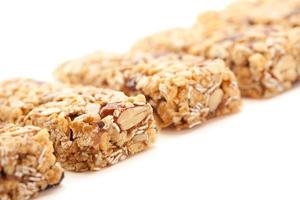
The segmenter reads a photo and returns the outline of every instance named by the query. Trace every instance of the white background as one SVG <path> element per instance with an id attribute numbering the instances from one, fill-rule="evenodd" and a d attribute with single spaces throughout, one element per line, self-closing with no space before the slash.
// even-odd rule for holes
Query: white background
<path id="1" fill-rule="evenodd" d="M 66 177 L 60 187 L 41 194 L 38 199 L 42 200 L 85 199 L 138 199 L 149 200 L 157 199 L 238 200 L 274 200 L 278 199 L 287 200 L 300 200 L 300 133 L 299 129 L 300 97 L 300 88 L 296 87 L 285 94 L 269 100 L 245 100 L 243 110 L 238 114 L 211 121 L 202 126 L 189 130 L 178 132 L 172 130 L 162 131 L 154 147 L 149 150 L 110 168 L 98 172 L 75 174 L 77 173 L 66 173 Z M 198 13 L 207 9 L 219 9 L 229 2 L 213 0 L 209 1 L 194 0 L 174 1 L 143 0 L 129 1 L 46 1 L 0 1 L 0 80 L 15 77 L 30 77 L 49 81 L 53 80 L 51 73 L 58 64 L 68 59 L 86 54 L 100 49 L 123 52 L 138 38 L 156 31 L 178 26 L 192 26 Z"/>

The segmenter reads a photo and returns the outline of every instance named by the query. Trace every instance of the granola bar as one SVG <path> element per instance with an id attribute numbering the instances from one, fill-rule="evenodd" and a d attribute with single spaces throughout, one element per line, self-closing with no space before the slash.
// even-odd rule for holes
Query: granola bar
<path id="1" fill-rule="evenodd" d="M 109 66 L 109 59 L 101 52 L 79 59 L 69 61 L 61 65 L 55 72 L 57 78 L 64 82 L 75 84 L 91 84 L 100 87 L 106 87 L 116 89 L 120 89 L 129 95 L 134 95 L 138 93 L 142 93 L 153 107 L 157 116 L 158 121 L 161 127 L 165 127 L 174 126 L 178 128 L 184 128 L 191 127 L 202 123 L 208 119 L 235 112 L 239 109 L 241 103 L 240 98 L 240 94 L 235 77 L 231 71 L 227 68 L 221 60 L 209 61 L 204 61 L 202 58 L 189 55 L 169 54 L 146 54 L 140 53 L 124 55 L 118 66 L 114 63 Z M 122 55 L 116 55 L 118 60 Z"/>
<path id="2" fill-rule="evenodd" d="M 234 28 L 239 30 L 246 29 L 250 26 L 256 25 L 273 26 L 281 26 L 286 29 L 291 29 L 300 26 L 300 0 L 288 0 L 284 1 L 278 0 L 241 0 L 233 3 L 228 6 L 223 10 L 219 11 L 208 11 L 203 13 L 199 15 L 197 20 L 193 28 L 201 32 L 201 36 L 207 37 L 216 32 L 216 31 L 225 30 L 229 27 L 232 29 Z"/>
<path id="3" fill-rule="evenodd" d="M 124 81 L 122 77 L 122 73 L 117 68 L 121 63 L 123 59 L 123 55 L 99 51 L 91 54 L 87 56 L 83 59 L 79 59 L 69 65 L 69 62 L 65 63 L 62 67 L 55 72 L 55 74 L 60 81 L 66 83 L 73 85 L 83 84 L 86 85 L 91 85 L 108 88 L 113 86 L 113 89 L 117 90 L 121 90 L 124 84 Z M 104 80 L 99 78 L 99 76 L 103 77 L 107 77 L 106 79 Z M 115 77 L 112 79 L 108 78 L 108 77 Z M 98 69 L 101 68 L 101 71 Z"/>
<path id="4" fill-rule="evenodd" d="M 243 1 L 238 1 L 231 4 L 223 10 L 219 12 L 215 11 L 210 11 L 199 15 L 197 22 L 195 26 L 202 27 L 207 30 L 208 29 L 212 30 L 218 28 L 225 26 L 230 26 L 235 25 L 242 26 L 246 25 L 263 24 L 268 25 L 272 24 L 281 25 L 288 27 L 294 27 L 300 25 L 300 0 L 287 0 L 283 1 L 279 0 L 241 0 Z"/>
<path id="5" fill-rule="evenodd" d="M 240 27 L 234 26 L 230 26 L 210 33 L 192 29 L 175 29 L 159 33 L 148 37 L 137 42 L 132 49 L 133 52 L 139 51 L 150 52 L 182 52 L 204 57 L 210 59 L 222 58 L 235 74 L 238 80 L 241 91 L 243 96 L 255 98 L 274 96 L 290 88 L 300 77 L 300 27 L 287 29 L 283 26 L 276 26 L 254 25 L 252 26 L 244 26 Z M 180 46 L 176 45 L 176 41 L 184 41 Z M 176 35 L 176 37 L 167 37 L 170 35 Z M 194 36 L 198 34 L 198 38 Z"/>
<path id="6" fill-rule="evenodd" d="M 255 98 L 268 97 L 272 97 L 285 91 L 292 87 L 300 78 L 300 28 L 287 29 L 281 26 L 250 26 L 245 29 L 235 30 L 223 30 L 211 37 L 211 40 L 204 45 L 199 43 L 191 48 L 190 52 L 194 54 L 200 52 L 208 58 L 220 58 L 224 60 L 236 75 L 243 96 Z M 205 50 L 203 52 L 203 45 Z"/>
<path id="7" fill-rule="evenodd" d="M 63 88 L 58 85 L 48 84 L 45 82 L 38 81 L 34 81 L 29 79 L 15 79 L 11 80 L 0 82 L 0 108 L 1 106 L 0 113 L 1 113 L 0 117 L 0 121 L 15 123 L 22 123 L 26 115 L 34 108 L 38 106 L 43 103 L 43 97 L 46 95 Z"/>
<path id="8" fill-rule="evenodd" d="M 133 97 L 127 97 L 124 93 L 106 89 L 99 89 L 92 87 L 69 87 L 62 85 L 56 85 L 38 82 L 37 81 L 20 79 L 3 82 L 0 86 L 0 116 L 2 121 L 14 121 L 19 124 L 32 125 L 48 129 L 50 133 L 50 137 L 54 144 L 55 154 L 65 169 L 75 171 L 97 170 L 104 167 L 112 165 L 124 159 L 149 147 L 154 141 L 157 131 L 153 117 L 151 105 L 147 104 L 144 96 L 140 95 Z M 14 111 L 12 114 L 8 112 Z"/>
<path id="9" fill-rule="evenodd" d="M 64 174 L 62 169 L 56 161 L 56 158 L 53 153 L 53 144 L 49 138 L 49 134 L 46 130 L 31 126 L 20 127 L 12 124 L 0 124 L 0 200 L 25 200 L 30 199 L 38 194 L 39 192 L 59 184 L 62 180 Z"/>

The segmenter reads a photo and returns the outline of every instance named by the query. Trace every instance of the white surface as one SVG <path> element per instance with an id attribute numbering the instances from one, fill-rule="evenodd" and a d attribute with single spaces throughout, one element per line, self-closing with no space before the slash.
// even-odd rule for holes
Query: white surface
<path id="1" fill-rule="evenodd" d="M 238 114 L 211 121 L 200 127 L 181 132 L 165 131 L 159 136 L 156 145 L 148 151 L 140 154 L 115 166 L 98 172 L 77 174 L 71 173 L 66 173 L 66 177 L 61 186 L 57 188 L 44 193 L 37 199 L 41 200 L 88 199 L 139 199 L 148 200 L 159 199 L 244 200 L 266 200 L 271 199 L 300 200 L 300 133 L 299 129 L 300 97 L 300 88 L 298 87 L 273 99 L 260 101 L 248 100 L 244 102 L 243 110 Z M 187 26 L 191 25 L 200 11 L 211 8 L 220 8 L 230 1 L 199 1 L 187 0 L 179 2 L 169 1 L 103 1 L 28 1 L 0 1 L 0 80 L 18 76 L 25 76 L 43 80 L 52 80 L 51 73 L 57 64 L 67 59 L 86 54 L 101 49 L 112 51 L 124 51 L 137 39 L 149 33 L 175 26 Z"/>

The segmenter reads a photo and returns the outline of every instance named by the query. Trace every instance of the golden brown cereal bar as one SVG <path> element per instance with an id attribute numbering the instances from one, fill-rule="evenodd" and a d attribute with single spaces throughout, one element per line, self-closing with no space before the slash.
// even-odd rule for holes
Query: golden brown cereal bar
<path id="1" fill-rule="evenodd" d="M 15 121 L 19 124 L 33 125 L 48 129 L 54 145 L 55 154 L 64 168 L 68 170 L 79 171 L 96 170 L 116 163 L 128 157 L 149 147 L 154 141 L 157 131 L 152 113 L 152 109 L 143 96 L 128 97 L 121 92 L 105 89 L 99 89 L 92 87 L 69 87 L 61 85 L 55 85 L 29 80 L 20 79 L 7 81 L 0 84 L 0 116 L 2 121 Z"/>
<path id="2" fill-rule="evenodd" d="M 49 133 L 45 129 L 41 129 L 37 127 L 29 126 L 21 127 L 11 124 L 0 124 L 0 200 L 25 200 L 30 199 L 38 194 L 39 192 L 51 187 L 59 184 L 63 178 L 64 173 L 60 165 L 56 162 L 56 158 L 53 153 L 53 145 L 49 137 Z"/>
<path id="3" fill-rule="evenodd" d="M 281 25 L 288 27 L 294 27 L 300 25 L 300 0 L 242 0 L 233 3 L 223 10 L 219 12 L 215 11 L 210 11 L 199 15 L 197 22 L 195 26 L 208 30 L 212 30 L 224 26 L 228 26 L 236 25 L 241 26 L 259 24 L 263 24 L 268 25 L 272 24 Z"/>
<path id="4" fill-rule="evenodd" d="M 65 63 L 55 71 L 55 76 L 62 82 L 72 84 L 76 84 L 91 85 L 99 87 L 112 88 L 116 90 L 121 90 L 124 86 L 124 81 L 122 72 L 117 68 L 121 65 L 124 56 L 122 55 L 112 53 L 100 52 L 96 52 L 87 56 L 82 59 L 76 59 L 76 61 L 71 61 Z M 104 78 L 98 78 L 102 76 Z"/>
<path id="5" fill-rule="evenodd" d="M 241 91 L 243 96 L 255 98 L 264 97 L 270 97 L 278 94 L 290 88 L 300 77 L 300 28 L 286 28 L 282 26 L 274 26 L 256 25 L 254 26 L 242 26 L 244 27 L 231 26 L 218 30 L 208 34 L 198 30 L 193 29 L 176 29 L 163 32 L 150 36 L 137 42 L 134 46 L 132 51 L 157 52 L 182 52 L 200 56 L 210 59 L 214 59 L 218 58 L 223 59 L 235 74 L 238 80 Z M 176 45 L 176 41 L 182 41 L 180 46 Z M 176 37 L 169 37 L 169 35 L 176 35 Z M 198 38 L 194 36 L 198 34 Z"/>
<path id="6" fill-rule="evenodd" d="M 272 97 L 289 89 L 299 80 L 300 76 L 300 28 L 287 29 L 281 26 L 251 26 L 245 29 L 238 30 L 237 32 L 231 30 L 222 32 L 219 35 L 215 33 L 215 38 L 211 36 L 211 41 L 207 42 L 204 46 L 205 51 L 203 53 L 203 45 L 194 45 L 190 51 L 194 54 L 202 51 L 201 55 L 204 54 L 208 58 L 221 58 L 228 64 L 235 74 L 238 80 L 241 91 L 243 96 L 255 98 L 266 97 Z"/>
<path id="7" fill-rule="evenodd" d="M 192 127 L 202 123 L 208 119 L 234 112 L 238 110 L 241 104 L 239 91 L 236 80 L 233 74 L 224 64 L 221 60 L 209 61 L 205 61 L 201 58 L 189 55 L 165 54 L 142 54 L 122 55 L 117 55 L 112 59 L 112 55 L 99 52 L 86 57 L 67 62 L 61 65 L 55 72 L 57 78 L 63 82 L 75 84 L 89 84 L 100 87 L 105 87 L 122 90 L 129 95 L 134 95 L 138 93 L 142 93 L 153 107 L 160 123 L 162 127 L 174 126 L 178 128 Z M 119 63 L 114 63 L 117 59 Z M 108 63 L 112 60 L 112 64 Z"/>
<path id="8" fill-rule="evenodd" d="M 22 123 L 26 115 L 34 108 L 38 106 L 44 102 L 43 100 L 44 96 L 53 93 L 51 92 L 57 91 L 63 88 L 58 85 L 49 84 L 45 82 L 38 81 L 34 81 L 29 79 L 15 79 L 11 80 L 0 82 L 0 107 L 1 105 L 0 113 L 1 113 L 0 117 L 0 121 L 10 122 L 15 123 Z"/>

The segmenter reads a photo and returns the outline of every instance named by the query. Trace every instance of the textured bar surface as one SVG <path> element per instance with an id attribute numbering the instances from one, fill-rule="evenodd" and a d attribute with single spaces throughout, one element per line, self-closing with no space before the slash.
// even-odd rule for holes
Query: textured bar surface
<path id="1" fill-rule="evenodd" d="M 251 26 L 237 30 L 228 28 L 226 30 L 215 33 L 212 37 L 210 41 L 206 41 L 204 45 L 199 43 L 195 45 L 190 49 L 190 53 L 204 55 L 208 58 L 219 58 L 223 59 L 236 75 L 243 96 L 255 98 L 268 97 L 272 97 L 285 91 L 292 87 L 300 78 L 300 28 L 295 28 L 287 29 L 282 26 L 267 26 L 257 25 L 255 26 Z"/>
<path id="2" fill-rule="evenodd" d="M 153 143 L 157 132 L 151 106 L 147 104 L 144 96 L 127 97 L 124 93 L 106 89 L 99 89 L 92 87 L 68 87 L 61 85 L 55 85 L 29 80 L 20 79 L 7 81 L 0 84 L 0 116 L 2 121 L 15 122 L 19 124 L 33 125 L 48 129 L 52 140 L 57 158 L 65 169 L 76 171 L 96 170 L 116 163 L 128 157 L 145 149 Z"/>
<path id="3" fill-rule="evenodd" d="M 33 198 L 41 191 L 59 184 L 63 178 L 64 173 L 61 167 L 56 161 L 54 154 L 53 145 L 49 137 L 49 133 L 45 129 L 41 129 L 37 127 L 29 126 L 21 127 L 11 124 L 0 124 L 0 200 L 25 200 Z"/>
<path id="4" fill-rule="evenodd" d="M 233 3 L 223 10 L 219 12 L 215 11 L 209 11 L 199 15 L 196 25 L 201 28 L 208 30 L 213 30 L 217 28 L 222 28 L 223 26 L 234 25 L 242 26 L 259 24 L 270 25 L 272 24 L 281 25 L 288 27 L 294 27 L 300 25 L 300 0 L 242 0 Z"/>
<path id="5" fill-rule="evenodd" d="M 286 28 L 283 26 L 276 26 L 254 25 L 252 26 L 230 26 L 210 33 L 197 30 L 187 29 L 175 29 L 155 34 L 139 41 L 135 44 L 132 50 L 134 52 L 140 51 L 147 52 L 182 52 L 200 56 L 210 59 L 222 58 L 235 74 L 238 80 L 241 91 L 243 96 L 255 98 L 268 97 L 274 96 L 290 88 L 300 77 L 300 27 L 290 28 Z M 177 41 L 181 41 L 180 45 L 177 45 Z M 172 35 L 175 37 L 168 37 Z"/>
<path id="6" fill-rule="evenodd" d="M 64 63 L 55 72 L 57 78 L 64 82 L 75 84 L 90 84 L 100 87 L 106 87 L 123 90 L 126 94 L 131 95 L 142 93 L 153 107 L 158 117 L 159 122 L 162 127 L 174 126 L 178 128 L 183 128 L 190 127 L 202 123 L 208 119 L 227 114 L 232 113 L 238 110 L 240 106 L 240 95 L 234 75 L 224 64 L 221 60 L 209 61 L 204 61 L 202 58 L 189 55 L 165 54 L 140 54 L 124 55 L 124 60 L 120 59 L 121 55 L 115 55 L 116 59 L 112 59 L 113 63 L 108 68 L 108 63 L 111 58 L 100 52 L 89 56 Z M 115 60 L 119 60 L 119 65 L 116 65 Z"/>

